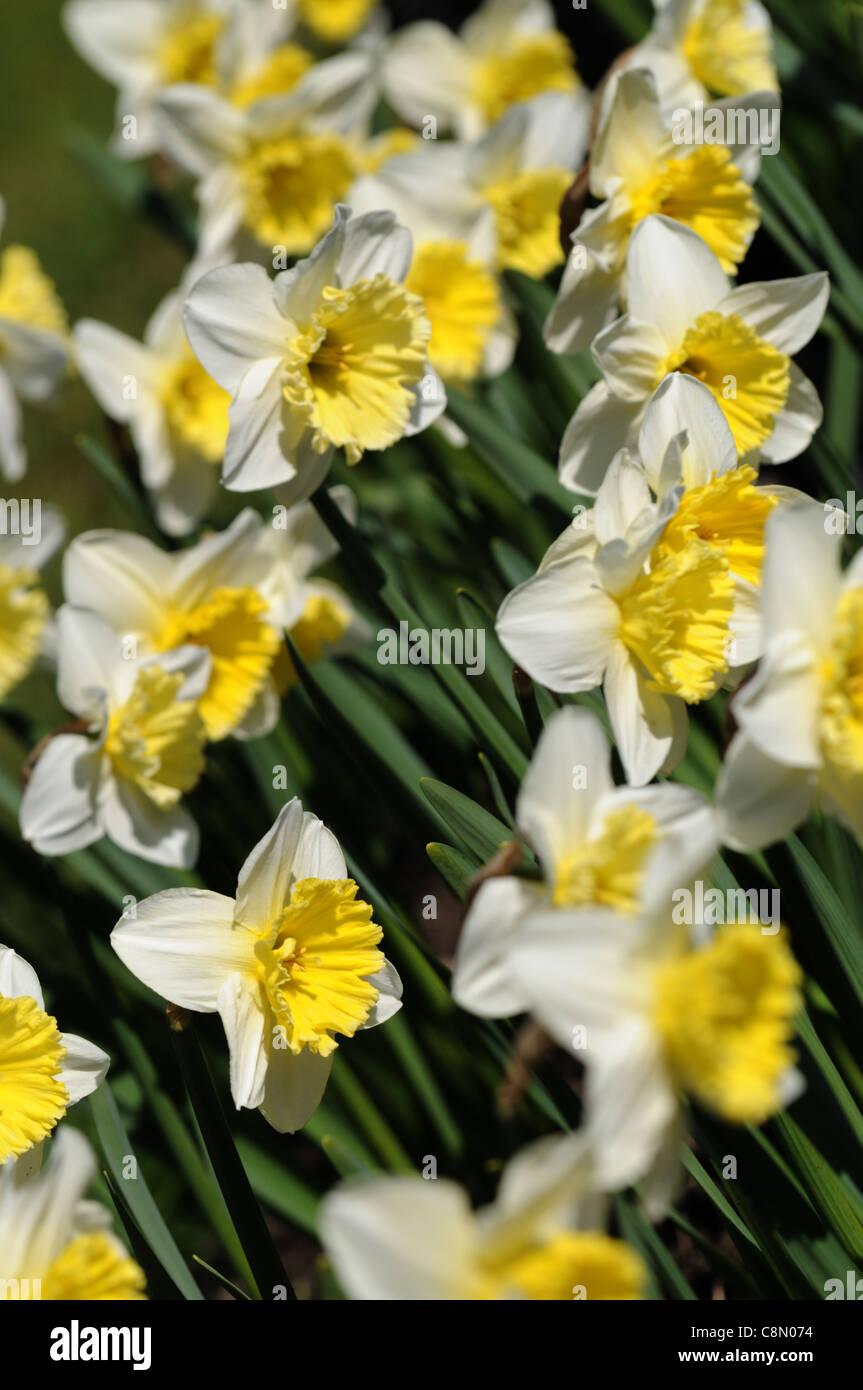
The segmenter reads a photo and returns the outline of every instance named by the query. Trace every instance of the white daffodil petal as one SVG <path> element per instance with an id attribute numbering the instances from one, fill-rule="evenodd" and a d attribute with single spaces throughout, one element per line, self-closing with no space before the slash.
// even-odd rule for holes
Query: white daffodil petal
<path id="1" fill-rule="evenodd" d="M 815 650 L 822 650 L 831 638 L 824 614 L 833 613 L 841 592 L 839 565 L 841 538 L 826 529 L 824 508 L 806 498 L 803 502 L 775 508 L 768 518 L 765 529 L 766 551 L 762 579 L 762 612 L 766 630 L 771 633 L 804 633 Z"/>
<path id="2" fill-rule="evenodd" d="M 253 934 L 234 924 L 235 900 L 204 890 L 183 888 L 162 891 L 134 905 L 134 915 L 123 916 L 111 932 L 111 943 L 118 956 L 136 977 L 168 1001 L 196 1012 L 216 1012 L 219 1007 L 219 993 L 229 976 L 253 969 Z"/>
<path id="3" fill-rule="evenodd" d="M 130 781 L 114 776 L 105 777 L 100 789 L 98 815 L 106 835 L 124 850 L 152 862 L 175 868 L 191 868 L 197 859 L 200 839 L 198 827 L 182 803 L 166 809 L 156 806 L 145 793 Z"/>
<path id="4" fill-rule="evenodd" d="M 402 1006 L 403 985 L 398 973 L 388 960 L 381 969 L 373 975 L 365 977 L 378 991 L 378 997 L 361 1029 L 368 1029 L 379 1025 L 395 1015 Z"/>
<path id="5" fill-rule="evenodd" d="M 52 738 L 37 760 L 21 801 L 19 816 L 22 836 L 40 853 L 54 856 L 84 848 L 102 838 L 103 832 L 96 813 L 102 754 L 84 735 L 61 734 Z"/>
<path id="6" fill-rule="evenodd" d="M 76 537 L 65 553 L 63 565 L 64 590 L 68 603 L 82 609 L 89 609 L 100 616 L 117 634 L 151 633 L 160 629 L 163 623 L 165 595 L 171 588 L 174 566 L 172 557 L 144 537 L 128 532 L 103 530 L 87 532 Z"/>
<path id="7" fill-rule="evenodd" d="M 623 401 L 612 395 L 605 381 L 595 384 L 581 402 L 563 436 L 559 456 L 559 477 L 563 486 L 574 492 L 590 496 L 596 495 L 615 455 L 635 438 L 643 406 L 641 402 Z"/>
<path id="8" fill-rule="evenodd" d="M 651 1168 L 677 1118 L 677 1101 L 663 1064 L 659 1040 L 642 1017 L 621 1019 L 619 1026 L 590 1055 L 586 1092 L 585 1134 L 593 1149 L 597 1180 L 602 1190 L 612 1191 L 633 1185 Z"/>
<path id="9" fill-rule="evenodd" d="M 66 1051 L 60 1075 L 60 1080 L 69 1093 L 69 1104 L 73 1104 L 91 1094 L 101 1083 L 107 1073 L 110 1063 L 110 1056 L 94 1044 L 78 1036 L 64 1032 L 62 1036 L 62 1043 Z"/>
<path id="10" fill-rule="evenodd" d="M 334 1189 L 323 1201 L 320 1219 L 321 1238 L 344 1289 L 353 1300 L 453 1301 L 464 1295 L 467 1274 L 474 1258 L 476 1239 L 472 1214 L 464 1190 L 443 1178 L 431 1183 L 411 1177 L 383 1177 Z"/>
<path id="11" fill-rule="evenodd" d="M 764 754 L 743 732 L 739 732 L 727 750 L 716 788 L 716 801 L 721 837 L 724 844 L 742 852 L 759 849 L 786 838 L 810 813 L 818 781 L 814 772 L 775 761 Z"/>
<path id="12" fill-rule="evenodd" d="M 554 877 L 554 869 L 566 854 L 587 839 L 596 806 L 613 788 L 610 765 L 611 757 L 607 738 L 598 718 L 587 710 L 569 707 L 556 713 L 544 728 L 519 793 L 516 810 L 517 824 L 534 847 L 547 873 Z"/>
<path id="13" fill-rule="evenodd" d="M 333 1056 L 323 1057 L 306 1049 L 296 1056 L 288 1050 L 273 1047 L 269 1050 L 264 1095 L 259 1109 L 270 1125 L 280 1133 L 295 1133 L 305 1125 L 319 1106 L 332 1068 Z"/>
<path id="14" fill-rule="evenodd" d="M 717 308 L 722 313 L 740 315 L 761 337 L 788 356 L 795 356 L 810 341 L 820 326 L 826 310 L 830 292 L 829 275 L 824 271 L 803 276 L 747 284 L 733 289 Z"/>
<path id="15" fill-rule="evenodd" d="M 44 1009 L 44 1000 L 38 976 L 34 968 L 10 947 L 0 946 L 0 997 L 12 998 L 25 997 L 33 999 L 41 1009 Z"/>
<path id="16" fill-rule="evenodd" d="M 265 1016 L 259 983 L 243 974 L 231 974 L 222 984 L 218 994 L 217 1007 L 224 1026 L 230 1057 L 230 1081 L 232 1097 L 236 1108 L 256 1108 L 263 1102 L 267 1062 L 267 1054 L 264 1042 Z"/>
<path id="17" fill-rule="evenodd" d="M 481 885 L 466 915 L 456 951 L 451 986 L 452 995 L 458 1005 L 470 1012 L 486 1018 L 506 1018 L 527 1011 L 528 1001 L 509 962 L 509 946 L 525 925 L 526 914 L 537 905 L 537 886 L 513 877 L 489 879 Z"/>
<path id="18" fill-rule="evenodd" d="M 282 807 L 272 827 L 251 852 L 240 870 L 237 889 L 237 919 L 251 925 L 264 927 L 276 920 L 289 900 L 294 881 L 306 878 L 346 879 L 346 864 L 336 839 L 317 817 L 304 811 L 299 800 L 295 798 Z"/>
<path id="19" fill-rule="evenodd" d="M 821 762 L 818 726 L 821 680 L 817 654 L 801 632 L 788 632 L 771 638 L 764 658 L 750 681 L 739 691 L 734 703 L 734 714 L 740 727 L 765 755 L 783 764 L 803 769 L 817 769 Z"/>
<path id="20" fill-rule="evenodd" d="M 185 324 L 188 337 L 196 356 L 212 378 L 232 395 L 236 394 L 248 369 L 260 359 L 281 360 L 284 354 L 290 326 L 276 305 L 272 282 L 263 267 L 249 264 L 236 264 L 215 269 L 199 278 L 190 290 L 185 309 Z"/>
<path id="21" fill-rule="evenodd" d="M 152 409 L 158 410 L 159 364 L 153 353 L 135 340 L 105 324 L 84 318 L 76 323 L 73 333 L 77 363 L 88 387 L 105 413 L 114 420 L 127 422 L 140 412 L 148 394 L 154 397 Z"/>
<path id="22" fill-rule="evenodd" d="M 667 464 L 669 451 L 685 431 L 681 454 L 682 477 L 673 479 L 674 483 L 681 481 L 689 488 L 702 485 L 737 466 L 738 456 L 733 436 L 721 408 L 710 390 L 695 378 L 681 373 L 672 373 L 664 379 L 648 403 L 639 434 L 638 451 L 651 486 L 657 492 L 665 492 L 671 480 L 668 475 Z"/>
<path id="23" fill-rule="evenodd" d="M 641 323 L 654 326 L 672 351 L 678 348 L 691 324 L 703 313 L 716 307 L 728 292 L 728 281 L 717 257 L 698 234 L 680 222 L 662 216 L 652 215 L 643 219 L 632 234 L 627 257 L 628 311 L 632 318 Z"/>
<path id="24" fill-rule="evenodd" d="M 788 396 L 781 412 L 776 418 L 771 434 L 761 447 L 761 455 L 763 463 L 776 464 L 798 457 L 808 446 L 823 421 L 823 408 L 815 386 L 803 373 L 793 361 L 789 367 L 790 384 Z"/>
<path id="25" fill-rule="evenodd" d="M 496 621 L 496 633 L 507 652 L 532 678 L 556 691 L 574 692 L 594 689 L 601 683 L 619 626 L 620 618 L 618 607 L 598 585 L 593 565 L 585 558 L 577 557 L 540 571 L 508 595 L 499 609 Z"/>
<path id="26" fill-rule="evenodd" d="M 648 677 L 634 657 L 620 643 L 616 643 L 610 656 L 604 684 L 604 692 L 615 737 L 628 780 L 634 787 L 643 785 L 668 766 L 671 759 L 678 761 L 685 751 L 685 735 L 681 740 L 681 721 L 675 718 L 675 706 L 680 707 L 684 730 L 686 726 L 685 708 L 680 700 L 666 696 L 649 688 Z"/>

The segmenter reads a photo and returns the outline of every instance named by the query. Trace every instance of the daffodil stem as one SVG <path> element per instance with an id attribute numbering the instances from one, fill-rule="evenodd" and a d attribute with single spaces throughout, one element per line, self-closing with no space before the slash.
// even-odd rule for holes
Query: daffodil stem
<path id="1" fill-rule="evenodd" d="M 361 588 L 374 602 L 378 601 L 378 593 L 386 582 L 386 575 L 365 543 L 329 495 L 326 486 L 322 484 L 310 499 L 319 517 L 339 545 L 343 561 Z"/>
<path id="2" fill-rule="evenodd" d="M 535 748 L 543 729 L 543 724 L 538 705 L 533 682 L 529 676 L 518 667 L 514 667 L 512 677 L 514 690 L 531 743 Z"/>
<path id="3" fill-rule="evenodd" d="M 187 1011 L 172 1007 L 168 1009 L 169 1025 L 184 1082 L 218 1183 L 254 1278 L 258 1298 L 264 1300 L 279 1297 L 296 1298 L 232 1138 L 222 1103 L 216 1090 L 192 1020 Z"/>

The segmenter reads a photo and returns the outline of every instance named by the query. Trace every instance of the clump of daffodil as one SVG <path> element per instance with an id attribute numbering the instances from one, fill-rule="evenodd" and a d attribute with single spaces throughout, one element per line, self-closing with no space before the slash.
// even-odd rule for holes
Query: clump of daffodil
<path id="1" fill-rule="evenodd" d="M 504 1169 L 494 1204 L 474 1212 L 464 1188 L 446 1179 L 381 1177 L 349 1182 L 327 1195 L 322 1202 L 320 1228 L 322 1241 L 345 1293 L 354 1300 L 469 1301 L 631 1301 L 645 1297 L 648 1270 L 631 1246 L 604 1233 L 607 1205 L 596 1186 L 591 1151 L 580 1134 L 539 1140 L 523 1148 Z"/>
<path id="2" fill-rule="evenodd" d="M 0 1276 L 7 1298 L 60 1301 L 139 1300 L 145 1298 L 145 1275 L 112 1231 L 110 1212 L 99 1204 L 83 1197 L 97 1173 L 96 1160 L 83 1134 L 64 1125 L 52 1142 L 49 1160 L 41 1171 L 22 1173 L 21 1163 L 7 1162 L 0 1169 Z"/>
<path id="3" fill-rule="evenodd" d="M 187 535 L 203 518 L 219 485 L 219 473 L 228 433 L 228 395 L 207 374 L 190 348 L 183 327 L 183 307 L 188 287 L 194 283 L 199 268 L 190 266 L 182 285 L 162 301 L 149 321 L 141 343 L 107 325 L 86 318 L 76 323 L 73 334 L 80 372 L 107 416 L 128 425 L 140 464 L 142 481 L 150 494 L 161 530 L 170 535 Z"/>
<path id="4" fill-rule="evenodd" d="M 731 287 L 719 259 L 695 230 L 666 216 L 650 215 L 639 223 L 630 239 L 626 267 L 627 312 L 595 337 L 591 352 L 603 376 L 582 401 L 565 432 L 560 451 L 560 480 L 573 491 L 594 494 L 615 451 L 635 441 L 649 399 L 668 373 L 681 372 L 695 377 L 711 390 L 731 428 L 739 458 L 747 464 L 760 455 L 765 463 L 780 463 L 794 458 L 807 447 L 823 416 L 815 388 L 792 360 L 818 330 L 829 296 L 829 277 L 823 273 Z"/>
<path id="5" fill-rule="evenodd" d="M 383 83 L 386 98 L 401 118 L 417 128 L 433 116 L 438 134 L 452 128 L 461 139 L 473 139 L 500 118 L 510 107 L 547 91 L 574 93 L 580 88 L 573 55 L 565 36 L 555 28 L 553 10 L 546 0 L 487 0 L 455 33 L 438 21 L 424 21 L 407 26 L 394 34 L 384 58 Z"/>
<path id="6" fill-rule="evenodd" d="M 759 595 L 765 546 L 765 524 L 772 509 L 789 494 L 783 489 L 756 487 L 756 470 L 738 465 L 733 435 L 707 387 L 675 374 L 660 386 L 647 407 L 638 441 L 641 458 L 622 450 L 612 463 L 590 513 L 579 507 L 571 525 L 547 552 L 537 573 L 506 597 L 497 616 L 497 634 L 508 652 L 534 679 L 559 692 L 587 691 L 601 684 L 628 781 L 639 786 L 676 766 L 685 751 L 688 734 L 686 706 L 707 699 L 761 654 Z"/>
<path id="7" fill-rule="evenodd" d="M 515 270 L 540 278 L 564 260 L 559 234 L 561 200 L 584 156 L 591 108 L 585 97 L 552 91 L 513 107 L 483 135 L 470 142 L 419 141 L 414 149 L 396 154 L 380 166 L 373 187 L 409 224 L 418 219 L 447 227 L 449 238 L 468 238 L 490 214 L 495 236 L 494 265 L 498 271 Z"/>
<path id="8" fill-rule="evenodd" d="M 633 916 L 595 908 L 548 913 L 514 942 L 511 959 L 533 1014 L 565 1049 L 577 1045 L 587 1070 L 584 1126 L 595 1152 L 597 1179 L 603 1190 L 614 1190 L 638 1182 L 650 1216 L 660 1219 L 675 1195 L 681 1174 L 680 1153 L 684 1137 L 683 1102 L 687 1096 L 733 1125 L 759 1125 L 796 1098 L 804 1084 L 794 1065 L 794 1018 L 800 1007 L 802 977 L 783 932 L 764 934 L 757 925 L 725 925 L 711 937 L 673 921 L 668 895 L 682 880 L 671 871 L 666 894 L 659 894 L 646 912 Z"/>
<path id="9" fill-rule="evenodd" d="M 30 673 L 45 648 L 50 634 L 50 603 L 38 582 L 38 571 L 47 564 L 62 544 L 66 528 L 56 512 L 39 506 L 37 535 L 35 513 L 31 513 L 29 533 L 20 532 L 0 535 L 0 700 L 4 699 Z"/>
<path id="10" fill-rule="evenodd" d="M 182 802 L 182 795 L 194 787 L 203 771 L 206 730 L 198 708 L 210 675 L 210 653 L 195 645 L 178 645 L 154 659 L 139 655 L 134 637 L 118 635 L 96 612 L 65 604 L 57 616 L 58 697 L 77 720 L 71 732 L 57 732 L 39 753 L 20 804 L 21 835 L 39 852 L 51 856 L 68 854 L 107 836 L 123 849 L 157 863 L 189 868 L 197 856 L 198 829 Z"/>
<path id="11" fill-rule="evenodd" d="M 73 1104 L 92 1093 L 105 1077 L 110 1057 L 95 1045 L 76 1035 L 60 1032 L 56 1020 L 46 1012 L 40 982 L 34 969 L 11 948 L 0 945 L 0 1167 L 13 1158 L 19 1161 L 19 1173 L 38 1165 L 39 1147 Z"/>
<path id="12" fill-rule="evenodd" d="M 290 1133 L 304 1126 L 320 1103 L 340 1037 L 352 1038 L 357 1031 L 385 1021 L 400 1008 L 401 982 L 379 948 L 383 932 L 372 920 L 372 907 L 361 900 L 334 835 L 295 799 L 283 807 L 270 831 L 251 852 L 239 874 L 236 899 L 203 890 L 170 889 L 137 904 L 135 920 L 120 920 L 112 932 L 111 944 L 131 972 L 172 1003 L 195 1012 L 218 1012 L 224 1025 L 230 1054 L 231 1091 L 236 1108 L 258 1108 L 277 1131 Z"/>
<path id="13" fill-rule="evenodd" d="M 556 713 L 547 723 L 519 793 L 515 823 L 538 855 L 543 875 L 540 880 L 512 875 L 489 878 L 481 885 L 468 910 L 458 944 L 452 983 L 453 998 L 463 1007 L 482 1016 L 499 1018 L 524 1013 L 529 1006 L 517 972 L 510 965 L 512 945 L 529 937 L 534 921 L 543 922 L 550 911 L 601 905 L 631 914 L 641 910 L 673 865 L 683 883 L 708 866 L 719 846 L 714 813 L 698 792 L 668 783 L 638 789 L 613 784 L 610 747 L 597 717 L 583 709 L 567 708 Z"/>
<path id="14" fill-rule="evenodd" d="M 677 144 L 662 114 L 655 79 L 649 71 L 633 70 L 621 74 L 609 109 L 592 148 L 589 169 L 589 191 L 600 203 L 585 213 L 571 235 L 573 245 L 558 295 L 546 326 L 546 342 L 554 351 L 577 353 L 587 348 L 595 335 L 610 322 L 625 291 L 626 251 L 634 228 L 649 214 L 661 214 L 684 224 L 700 235 L 717 257 L 726 274 L 733 275 L 744 257 L 760 222 L 760 212 L 751 188 L 760 168 L 759 144 Z M 741 111 L 759 113 L 768 97 L 750 98 Z"/>
<path id="15" fill-rule="evenodd" d="M 173 84 L 215 84 L 224 53 L 232 47 L 234 21 L 248 5 L 248 0 L 192 0 L 179 6 L 174 0 L 150 0 L 144 4 L 129 5 L 110 0 L 69 0 L 61 13 L 66 34 L 78 52 L 99 74 L 118 88 L 116 127 L 113 143 L 115 153 L 130 160 L 156 153 L 158 142 L 153 121 L 153 103 L 159 90 Z M 260 23 L 267 19 L 259 9 Z M 287 19 L 282 11 L 280 23 Z"/>
<path id="16" fill-rule="evenodd" d="M 196 178 L 200 206 L 198 255 L 211 261 L 257 259 L 284 270 L 289 257 L 308 254 L 332 224 L 334 213 L 362 168 L 369 120 L 376 95 L 372 58 L 364 51 L 346 51 L 309 68 L 286 94 L 273 96 L 261 89 L 248 103 L 239 104 L 209 87 L 187 83 L 163 89 L 154 108 L 160 143 L 167 156 Z"/>
<path id="17" fill-rule="evenodd" d="M 724 841 L 736 848 L 759 848 L 785 837 L 807 818 L 815 803 L 839 818 L 859 841 L 863 842 L 863 592 L 863 557 L 858 553 L 843 575 L 840 566 L 840 548 L 846 517 L 807 499 L 785 508 L 768 522 L 763 594 L 764 656 L 751 680 L 739 690 L 732 707 L 738 730 L 727 752 L 717 788 L 717 803 Z"/>
<path id="18" fill-rule="evenodd" d="M 21 438 L 21 415 L 19 398 L 26 402 L 43 402 L 54 394 L 66 370 L 69 358 L 68 326 L 64 310 L 52 282 L 45 274 L 35 253 L 28 247 L 12 244 L 0 251 L 0 472 L 7 480 L 18 481 L 26 471 L 26 455 Z M 0 197 L 0 234 L 5 220 L 5 202 Z"/>
<path id="19" fill-rule="evenodd" d="M 324 478 L 336 447 L 344 449 L 348 463 L 357 463 L 367 450 L 382 450 L 429 425 L 445 408 L 444 386 L 427 361 L 431 327 L 421 299 L 404 286 L 412 258 L 412 238 L 391 213 L 382 211 L 353 218 L 346 207 L 337 208 L 335 224 L 308 259 L 270 280 L 261 267 L 243 264 L 213 270 L 195 283 L 186 305 L 186 331 L 203 368 L 233 397 L 222 481 L 230 490 L 245 491 L 278 485 L 282 499 L 292 502 L 309 496 Z"/>
<path id="20" fill-rule="evenodd" d="M 154 0 L 131 5 L 125 0 L 70 0 L 63 10 L 63 23 L 70 41 L 85 60 L 118 90 L 113 150 L 120 158 L 139 159 L 156 153 L 162 147 L 154 109 L 162 91 L 175 86 L 209 88 L 240 108 L 291 91 L 314 62 L 312 55 L 295 39 L 296 17 L 286 5 L 261 4 L 256 0 Z"/>
<path id="21" fill-rule="evenodd" d="M 749 92 L 777 90 L 779 85 L 774 61 L 770 16 L 759 0 L 654 0 L 655 20 L 649 35 L 629 52 L 626 59 L 627 66 L 650 68 L 657 80 L 664 109 L 668 112 L 704 101 L 710 96 L 736 97 Z"/>

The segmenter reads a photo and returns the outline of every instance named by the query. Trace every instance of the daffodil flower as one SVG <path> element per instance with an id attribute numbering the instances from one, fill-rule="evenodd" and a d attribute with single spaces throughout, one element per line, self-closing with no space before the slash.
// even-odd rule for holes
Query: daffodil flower
<path id="1" fill-rule="evenodd" d="M 636 1252 L 623 1241 L 605 1234 L 606 1204 L 594 1186 L 590 1153 L 580 1134 L 539 1140 L 522 1149 L 503 1171 L 495 1204 L 473 1212 L 465 1189 L 444 1178 L 380 1177 L 350 1182 L 329 1193 L 321 1204 L 320 1235 L 340 1283 L 350 1299 L 375 1301 L 634 1300 L 644 1298 L 648 1273 Z"/>
<path id="2" fill-rule="evenodd" d="M 732 580 L 734 593 L 727 685 L 736 683 L 738 675 L 760 657 L 764 646 L 761 618 L 761 581 L 766 547 L 765 524 L 777 504 L 802 500 L 806 495 L 797 490 L 759 477 L 756 466 L 739 464 L 733 434 L 710 389 L 692 376 L 674 373 L 665 378 L 649 402 L 638 438 L 638 458 L 654 498 L 662 499 L 682 487 L 678 511 L 663 537 L 664 544 L 684 552 L 695 534 L 723 554 Z"/>
<path id="3" fill-rule="evenodd" d="M 283 641 L 265 589 L 272 561 L 261 543 L 262 521 L 255 511 L 247 507 L 224 532 L 211 534 L 187 549 L 169 553 L 137 534 L 109 530 L 88 532 L 77 537 L 64 554 L 63 575 L 66 601 L 99 614 L 119 638 L 133 644 L 138 656 L 161 656 L 188 643 L 210 655 L 208 679 L 198 707 L 209 740 L 218 740 L 228 736 L 256 737 L 271 730 L 278 716 L 278 692 L 274 667 L 282 654 Z"/>
<path id="4" fill-rule="evenodd" d="M 839 564 L 844 516 L 807 499 L 783 509 L 768 521 L 762 596 L 765 653 L 753 676 L 738 692 L 732 708 L 738 730 L 728 750 L 717 786 L 717 804 L 724 841 L 735 848 L 759 848 L 785 837 L 808 816 L 815 803 L 837 817 L 863 843 L 863 717 L 859 675 L 863 661 L 863 554 L 858 553 L 843 575 Z"/>
<path id="5" fill-rule="evenodd" d="M 8 245 L 0 254 L 0 472 L 9 481 L 17 481 L 25 474 L 27 460 L 21 437 L 21 414 L 19 399 L 29 402 L 43 402 L 54 394 L 66 370 L 69 357 L 68 328 L 65 314 L 53 284 L 44 273 L 34 252 L 22 245 Z M 0 234 L 5 220 L 5 201 L 0 197 Z"/>
<path id="6" fill-rule="evenodd" d="M 379 167 L 379 191 L 404 219 L 419 218 L 446 228 L 448 236 L 464 239 L 477 234 L 490 213 L 496 238 L 494 265 L 498 271 L 512 269 L 540 278 L 564 260 L 560 239 L 560 202 L 585 154 L 591 105 L 584 97 L 551 91 L 514 106 L 483 135 L 471 142 L 421 142 L 414 150 L 396 154 Z"/>
<path id="7" fill-rule="evenodd" d="M 8 1162 L 0 1168 L 0 1276 L 9 1298 L 58 1301 L 137 1300 L 145 1298 L 145 1275 L 113 1233 L 110 1212 L 99 1204 L 83 1197 L 97 1172 L 96 1160 L 86 1139 L 79 1131 L 64 1125 L 52 1143 L 49 1161 L 40 1172 L 23 1175 L 19 1163 Z"/>
<path id="8" fill-rule="evenodd" d="M 651 32 L 627 54 L 627 67 L 649 68 L 657 79 L 665 112 L 705 102 L 710 94 L 732 97 L 763 90 L 778 90 L 778 79 L 774 63 L 771 22 L 767 9 L 757 0 L 654 0 L 655 18 Z"/>
<path id="9" fill-rule="evenodd" d="M 391 106 L 403 120 L 418 128 L 432 116 L 439 135 L 452 128 L 461 139 L 474 139 L 513 106 L 548 90 L 574 93 L 581 87 L 571 50 L 565 36 L 555 28 L 553 9 L 547 0 L 487 0 L 455 33 L 439 21 L 420 21 L 397 31 L 389 45 L 383 63 L 383 90 Z"/>
<path id="10" fill-rule="evenodd" d="M 154 119 L 154 103 L 161 90 L 175 84 L 221 85 L 226 75 L 246 66 L 249 41 L 273 47 L 289 34 L 292 16 L 283 7 L 259 5 L 252 0 L 145 0 L 68 0 L 61 17 L 68 38 L 82 58 L 118 90 L 112 151 L 123 159 L 139 159 L 156 153 L 160 146 Z"/>
<path id="11" fill-rule="evenodd" d="M 187 301 L 185 330 L 204 369 L 233 397 L 222 481 L 230 490 L 245 491 L 278 485 L 282 499 L 292 502 L 308 497 L 325 477 L 335 448 L 344 447 L 348 463 L 357 463 L 367 449 L 380 450 L 428 426 L 445 409 L 445 389 L 426 358 L 431 328 L 421 300 L 403 285 L 411 264 L 412 238 L 391 213 L 383 211 L 354 218 L 346 207 L 337 208 L 335 224 L 308 258 L 271 280 L 260 266 L 240 264 L 214 270 L 196 282 Z"/>
<path id="12" fill-rule="evenodd" d="M 513 659 L 536 680 L 559 692 L 587 691 L 602 683 L 611 722 L 629 782 L 637 786 L 676 766 L 685 750 L 689 730 L 685 707 L 708 698 L 722 685 L 733 681 L 761 652 L 759 593 L 766 521 L 774 507 L 789 496 L 787 489 L 756 487 L 755 469 L 738 466 L 732 433 L 708 389 L 696 381 L 674 374 L 663 382 L 647 407 L 639 437 L 640 459 L 623 450 L 615 458 L 590 513 L 580 509 L 572 524 L 547 552 L 536 574 L 505 598 L 497 617 L 497 635 Z"/>
<path id="13" fill-rule="evenodd" d="M 0 699 L 4 699 L 32 670 L 40 657 L 50 658 L 52 642 L 50 606 L 47 596 L 38 585 L 38 571 L 52 559 L 65 538 L 65 524 L 53 509 L 40 506 L 38 517 L 39 536 L 35 531 L 35 513 L 30 514 L 30 535 L 6 533 L 0 536 Z"/>
<path id="14" fill-rule="evenodd" d="M 549 911 L 513 944 L 512 964 L 530 1001 L 530 1011 L 566 1049 L 576 1046 L 587 1071 L 584 1131 L 594 1150 L 598 1184 L 609 1192 L 640 1181 L 648 1213 L 657 1220 L 665 1213 L 679 1186 L 684 1097 L 690 1097 L 731 1124 L 760 1124 L 796 1098 L 804 1084 L 793 1064 L 794 1017 L 801 1004 L 801 974 L 783 933 L 763 934 L 756 924 L 727 926 L 693 946 L 690 928 L 673 923 L 667 895 L 657 895 L 648 911 L 639 916 L 617 914 L 609 910 Z"/>
<path id="15" fill-rule="evenodd" d="M 333 834 L 295 799 L 284 806 L 271 829 L 249 855 L 239 874 L 236 900 L 203 890 L 167 890 L 137 904 L 135 919 L 121 920 L 111 934 L 113 948 L 132 973 L 173 1004 L 197 1012 L 219 1012 L 230 1050 L 231 1091 L 236 1108 L 258 1108 L 276 1131 L 293 1133 L 307 1122 L 321 1101 L 339 1039 L 384 1022 L 400 1008 L 401 981 L 378 947 L 383 932 L 372 920 L 372 908 L 357 897 L 357 884 L 348 877 L 344 857 Z"/>
<path id="16" fill-rule="evenodd" d="M 805 450 L 823 417 L 816 389 L 791 359 L 809 342 L 821 323 L 830 291 L 826 272 L 731 287 L 716 255 L 694 230 L 665 216 L 649 215 L 633 231 L 627 255 L 627 313 L 601 332 L 593 342 L 592 353 L 604 379 L 593 387 L 578 408 L 564 435 L 560 452 L 560 478 L 566 488 L 593 495 L 597 490 L 608 462 L 616 450 L 634 442 L 650 397 L 667 374 L 676 371 L 695 376 L 711 390 L 729 423 L 741 461 L 749 462 L 759 454 L 765 463 L 782 463 Z"/>
<path id="17" fill-rule="evenodd" d="M 21 834 L 40 853 L 57 857 L 85 847 L 106 835 L 126 851 L 157 863 L 189 868 L 197 856 L 198 830 L 180 798 L 195 785 L 203 770 L 205 727 L 197 707 L 209 679 L 209 652 L 190 644 L 162 654 L 156 659 L 132 655 L 135 649 L 94 612 L 64 604 L 57 616 L 58 696 L 80 722 L 81 732 L 61 732 L 53 736 L 39 755 L 22 798 L 20 813 Z"/>
<path id="18" fill-rule="evenodd" d="M 517 824 L 538 855 L 543 871 L 542 881 L 514 876 L 494 877 L 482 884 L 466 916 L 455 957 L 452 992 L 456 1002 L 473 1013 L 498 1019 L 527 1011 L 529 1001 L 511 964 L 512 945 L 528 938 L 537 912 L 544 922 L 548 910 L 602 905 L 630 914 L 642 909 L 656 881 L 665 884 L 671 867 L 684 883 L 708 866 L 719 846 L 714 813 L 701 796 L 688 788 L 666 784 L 639 789 L 613 785 L 608 742 L 597 718 L 586 710 L 567 708 L 556 713 L 545 727 L 519 793 L 516 811 Z"/>
<path id="19" fill-rule="evenodd" d="M 248 105 L 238 105 L 209 87 L 188 83 L 166 88 L 160 94 L 154 110 L 160 145 L 172 160 L 197 179 L 197 195 L 200 205 L 198 254 L 203 261 L 256 260 L 285 267 L 288 257 L 308 255 L 331 226 L 337 205 L 343 202 L 363 163 L 363 147 L 377 93 L 374 55 L 361 50 L 344 51 L 311 67 L 286 95 L 272 96 L 262 89 Z"/>
<path id="20" fill-rule="evenodd" d="M 219 473 L 228 433 L 228 395 L 206 374 L 189 346 L 183 327 L 183 308 L 188 288 L 199 272 L 193 266 L 180 287 L 161 302 L 146 327 L 142 344 L 108 325 L 89 319 L 79 320 L 73 332 L 79 370 L 99 404 L 109 417 L 128 425 L 140 463 L 141 478 L 150 495 L 160 528 L 173 537 L 187 534 L 198 525 L 218 489 Z"/>
<path id="21" fill-rule="evenodd" d="M 106 1076 L 110 1059 L 99 1047 L 76 1035 L 60 1032 L 55 1019 L 46 1012 L 40 983 L 35 970 L 9 947 L 0 945 L 0 1168 L 10 1159 L 18 1159 L 21 1171 L 38 1165 L 39 1147 L 71 1105 L 92 1093 Z"/>
<path id="22" fill-rule="evenodd" d="M 620 76 L 609 110 L 591 151 L 588 188 L 600 204 L 586 212 L 571 235 L 573 246 L 544 334 L 548 346 L 557 353 L 578 353 L 586 349 L 598 332 L 609 324 L 623 295 L 626 252 L 633 229 L 648 215 L 659 213 L 688 226 L 700 236 L 718 257 L 723 270 L 731 276 L 743 260 L 761 219 L 751 188 L 760 170 L 760 156 L 758 144 L 676 144 L 661 111 L 655 80 L 649 71 L 631 70 Z M 768 92 L 746 97 L 743 112 L 775 108 L 778 98 Z"/>

